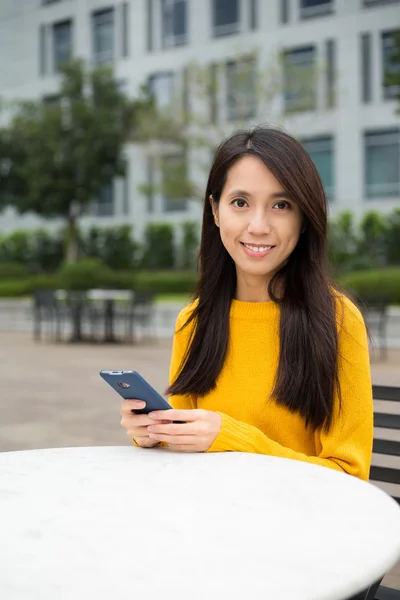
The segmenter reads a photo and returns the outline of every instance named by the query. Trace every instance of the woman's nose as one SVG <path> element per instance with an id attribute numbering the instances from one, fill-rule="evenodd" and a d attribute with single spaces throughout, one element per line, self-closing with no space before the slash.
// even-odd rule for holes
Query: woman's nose
<path id="1" fill-rule="evenodd" d="M 248 226 L 248 232 L 257 235 L 270 234 L 271 228 L 268 220 L 264 214 L 255 214 L 250 220 Z"/>

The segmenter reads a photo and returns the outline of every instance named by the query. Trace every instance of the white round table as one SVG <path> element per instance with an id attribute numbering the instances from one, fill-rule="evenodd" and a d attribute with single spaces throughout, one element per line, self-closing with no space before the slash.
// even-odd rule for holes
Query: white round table
<path id="1" fill-rule="evenodd" d="M 129 598 L 140 600 L 166 599 L 181 600 L 269 600 L 342 600 L 366 587 L 392 567 L 400 555 L 400 509 L 392 499 L 374 486 L 332 470 L 296 461 L 243 453 L 183 454 L 160 449 L 145 450 L 133 447 L 89 447 L 0 453 L 0 597 L 9 600 L 125 600 Z"/>

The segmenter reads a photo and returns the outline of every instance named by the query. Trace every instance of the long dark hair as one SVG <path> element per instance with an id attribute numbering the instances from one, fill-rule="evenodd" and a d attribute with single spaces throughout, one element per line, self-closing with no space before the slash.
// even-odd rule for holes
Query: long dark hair
<path id="1" fill-rule="evenodd" d="M 275 384 L 272 395 L 276 402 L 303 416 L 307 427 L 314 429 L 324 426 L 328 431 L 332 423 L 335 391 L 340 395 L 338 372 L 338 341 L 334 284 L 329 279 L 327 272 L 327 201 L 319 175 L 311 159 L 298 141 L 279 129 L 258 127 L 250 131 L 238 131 L 225 140 L 217 149 L 209 176 L 205 195 L 199 263 L 200 276 L 195 294 L 197 302 L 184 327 L 194 320 L 195 324 L 186 353 L 177 377 L 167 391 L 171 394 L 204 396 L 215 387 L 226 357 L 229 340 L 230 305 L 236 291 L 236 274 L 235 263 L 223 245 L 213 217 L 210 195 L 218 205 L 230 166 L 245 155 L 258 157 L 281 184 L 301 210 L 304 218 L 303 231 L 295 248 L 285 265 L 269 280 L 268 291 L 270 299 L 280 305 L 280 355 Z"/>

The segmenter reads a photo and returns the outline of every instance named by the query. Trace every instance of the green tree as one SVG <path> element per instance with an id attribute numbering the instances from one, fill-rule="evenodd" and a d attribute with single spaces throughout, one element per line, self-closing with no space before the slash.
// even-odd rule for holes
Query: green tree
<path id="1" fill-rule="evenodd" d="M 367 258 L 370 268 L 384 266 L 386 262 L 387 248 L 387 225 L 385 217 L 381 214 L 375 211 L 368 211 L 363 217 L 360 224 L 360 235 L 358 245 L 358 255 Z"/>
<path id="2" fill-rule="evenodd" d="M 132 136 L 138 115 L 149 102 L 143 95 L 131 102 L 119 89 L 112 71 L 107 68 L 98 68 L 86 72 L 81 61 L 74 61 L 63 67 L 59 97 L 59 101 L 50 105 L 40 101 L 20 103 L 8 127 L 0 133 L 0 168 L 0 183 L 2 187 L 1 206 L 11 205 L 20 213 L 33 212 L 45 218 L 62 218 L 66 225 L 65 257 L 68 263 L 78 259 L 78 219 L 85 212 L 102 187 L 124 172 L 124 143 Z"/>

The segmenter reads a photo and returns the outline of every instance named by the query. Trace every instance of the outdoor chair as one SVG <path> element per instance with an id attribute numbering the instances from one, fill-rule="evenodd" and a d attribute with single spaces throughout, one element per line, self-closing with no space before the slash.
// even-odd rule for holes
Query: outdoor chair
<path id="1" fill-rule="evenodd" d="M 153 323 L 154 321 L 154 300 L 156 293 L 149 291 L 136 291 L 132 293 L 132 297 L 130 301 L 124 305 L 116 309 L 115 317 L 123 322 L 125 327 L 126 338 L 130 343 L 134 342 L 135 335 L 139 328 L 142 338 L 153 339 L 154 335 Z"/>
<path id="2" fill-rule="evenodd" d="M 62 303 L 58 300 L 55 290 L 42 290 L 38 289 L 33 292 L 33 323 L 34 321 L 33 333 L 35 341 L 42 340 L 42 328 L 46 323 L 50 323 L 51 332 L 51 336 L 54 341 L 61 341 L 62 337 L 64 320 L 68 317 L 68 311 Z"/>

